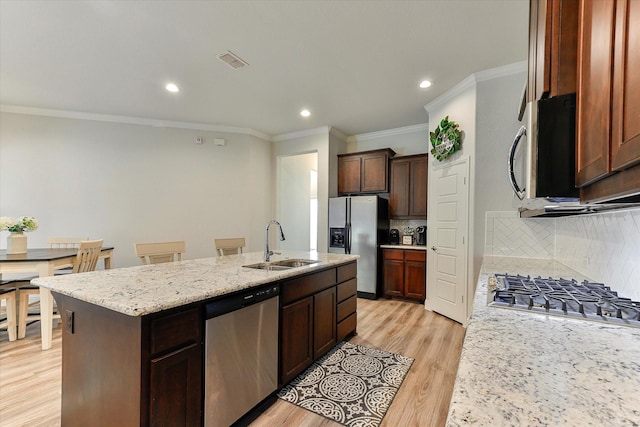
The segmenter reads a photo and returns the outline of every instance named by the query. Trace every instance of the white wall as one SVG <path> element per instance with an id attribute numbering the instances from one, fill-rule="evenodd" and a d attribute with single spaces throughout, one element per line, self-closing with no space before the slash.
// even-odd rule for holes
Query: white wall
<path id="1" fill-rule="evenodd" d="M 519 104 L 526 72 L 526 63 L 521 62 L 477 73 L 464 80 L 437 99 L 425 107 L 429 116 L 429 128 L 432 132 L 444 117 L 449 116 L 449 120 L 457 122 L 464 133 L 461 150 L 455 153 L 448 159 L 441 162 L 430 156 L 429 167 L 430 176 L 437 169 L 460 160 L 466 160 L 469 165 L 469 202 L 468 263 L 466 272 L 468 281 L 467 312 L 470 313 L 476 284 L 484 253 L 485 225 L 485 211 L 496 210 L 495 205 L 507 210 L 512 204 L 512 193 L 507 180 L 506 170 L 508 149 L 520 124 L 517 120 L 517 108 Z M 428 245 L 432 240 L 432 236 L 428 233 Z M 435 194 L 431 187 L 428 194 Z"/>
<path id="2" fill-rule="evenodd" d="M 425 153 L 429 151 L 427 115 L 425 113 L 425 122 L 424 124 L 357 135 L 351 136 L 347 139 L 347 152 L 352 152 L 365 151 L 383 148 L 391 148 L 396 152 L 396 156 L 400 156 Z"/>
<path id="3" fill-rule="evenodd" d="M 516 133 L 522 124 L 516 119 L 526 75 L 525 63 L 521 63 L 495 70 L 476 74 L 477 86 L 476 109 L 476 128 L 475 173 L 473 177 L 474 193 L 473 251 L 473 283 L 477 283 L 477 279 L 481 268 L 485 242 L 484 218 L 487 211 L 507 210 L 512 209 L 514 196 L 508 180 L 507 171 L 507 164 L 510 147 Z"/>
<path id="4" fill-rule="evenodd" d="M 48 236 L 85 236 L 105 239 L 105 245 L 115 245 L 114 267 L 138 265 L 132 243 L 141 241 L 186 240 L 187 248 L 186 259 L 215 256 L 213 238 L 245 236 L 248 250 L 262 250 L 264 225 L 273 215 L 272 144 L 254 136 L 243 134 L 155 127 L 140 125 L 6 113 L 0 113 L 0 216 L 34 216 L 40 221 L 40 229 L 28 234 L 30 247 L 45 247 Z M 225 138 L 228 144 L 222 148 L 213 144 L 214 138 Z M 196 136 L 204 136 L 205 144 L 193 144 Z M 2 232 L 0 247 L 6 247 L 6 232 Z"/>
<path id="5" fill-rule="evenodd" d="M 276 172 L 276 179 L 279 180 L 281 157 L 316 152 L 318 156 L 318 230 L 318 252 L 326 252 L 328 248 L 328 208 L 329 188 L 331 180 L 330 173 L 333 163 L 338 162 L 329 155 L 337 151 L 335 144 L 330 144 L 330 135 L 335 133 L 329 127 L 315 129 L 275 137 L 274 148 L 274 162 L 273 167 Z M 276 195 L 277 206 L 281 206 L 280 202 L 281 194 Z M 279 247 L 276 241 L 272 240 L 273 247 Z M 287 224 L 282 224 L 286 234 Z M 281 216 L 281 212 L 276 212 L 277 217 Z M 333 141 L 337 141 L 335 135 Z"/>
<path id="6" fill-rule="evenodd" d="M 285 250 L 310 251 L 310 200 L 312 196 L 311 187 L 311 170 L 317 170 L 317 153 L 313 153 L 301 154 L 286 156 L 280 156 L 279 169 L 278 173 L 279 213 L 278 217 L 284 229 L 286 240 L 279 243 L 280 247 Z M 314 191 L 313 196 L 317 195 Z"/>

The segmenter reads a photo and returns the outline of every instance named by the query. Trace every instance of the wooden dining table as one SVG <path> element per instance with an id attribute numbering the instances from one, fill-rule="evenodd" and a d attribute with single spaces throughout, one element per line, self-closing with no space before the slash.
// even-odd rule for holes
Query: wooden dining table
<path id="1" fill-rule="evenodd" d="M 77 248 L 31 248 L 22 254 L 7 254 L 7 250 L 0 250 L 0 280 L 5 273 L 37 273 L 39 277 L 54 276 L 55 270 L 72 267 L 77 254 Z M 53 313 L 53 298 L 50 290 L 40 287 L 39 291 L 40 299 L 42 351 L 51 348 Z M 109 270 L 112 266 L 113 247 L 103 247 L 99 258 L 104 260 L 104 268 Z"/>

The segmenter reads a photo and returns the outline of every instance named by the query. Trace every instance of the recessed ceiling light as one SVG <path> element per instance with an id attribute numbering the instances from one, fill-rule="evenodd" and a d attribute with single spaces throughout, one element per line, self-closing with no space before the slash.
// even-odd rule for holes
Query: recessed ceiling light
<path id="1" fill-rule="evenodd" d="M 165 87 L 167 91 L 174 93 L 179 92 L 179 89 L 177 85 L 173 83 L 168 83 Z"/>
<path id="2" fill-rule="evenodd" d="M 424 81 L 420 82 L 419 87 L 424 89 L 429 87 L 433 84 L 428 80 L 422 80 Z"/>
<path id="3" fill-rule="evenodd" d="M 303 109 L 300 113 L 301 116 L 304 117 L 309 117 L 311 114 L 309 110 L 305 109 Z"/>

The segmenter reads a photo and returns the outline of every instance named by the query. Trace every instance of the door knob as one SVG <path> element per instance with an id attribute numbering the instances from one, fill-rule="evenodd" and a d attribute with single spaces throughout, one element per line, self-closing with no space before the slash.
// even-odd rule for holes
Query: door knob
<path id="1" fill-rule="evenodd" d="M 435 252 L 437 252 L 437 248 L 434 246 L 432 246 L 431 249 L 432 250 Z"/>

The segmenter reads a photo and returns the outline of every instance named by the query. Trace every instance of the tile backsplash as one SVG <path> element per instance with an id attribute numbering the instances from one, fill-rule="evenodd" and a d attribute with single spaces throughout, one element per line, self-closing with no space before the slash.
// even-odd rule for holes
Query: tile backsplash
<path id="1" fill-rule="evenodd" d="M 603 282 L 624 296 L 640 301 L 640 209 L 631 209 L 593 214 L 553 218 L 519 218 L 516 212 L 486 212 L 485 255 L 490 255 L 554 259 L 596 281 Z"/>

